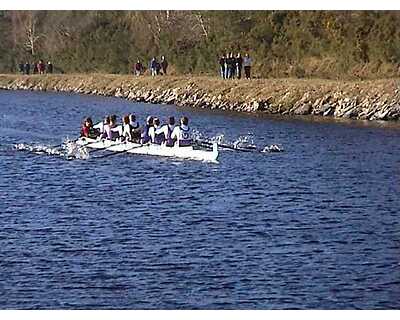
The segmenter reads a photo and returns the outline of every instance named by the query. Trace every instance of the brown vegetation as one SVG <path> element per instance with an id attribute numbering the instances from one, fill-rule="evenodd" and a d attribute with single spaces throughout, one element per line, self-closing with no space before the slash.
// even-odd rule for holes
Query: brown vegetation
<path id="1" fill-rule="evenodd" d="M 54 62 L 56 72 L 75 73 L 89 73 L 96 72 L 126 74 L 137 59 L 141 59 L 145 67 L 152 56 L 166 55 L 175 74 L 218 75 L 218 57 L 225 52 L 249 52 L 254 62 L 254 75 L 258 78 L 300 78 L 355 79 L 359 80 L 398 77 L 400 62 L 400 30 L 398 26 L 400 12 L 396 11 L 0 11 L 0 72 L 15 72 L 19 62 L 32 62 L 41 59 Z"/>

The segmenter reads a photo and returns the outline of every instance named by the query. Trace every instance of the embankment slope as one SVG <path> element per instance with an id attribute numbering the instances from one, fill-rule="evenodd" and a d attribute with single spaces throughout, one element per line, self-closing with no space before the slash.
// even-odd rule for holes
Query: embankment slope
<path id="1" fill-rule="evenodd" d="M 306 115 L 315 115 L 340 118 L 347 118 L 367 120 L 397 120 L 400 116 L 400 79 L 388 79 L 364 81 L 339 81 L 315 79 L 277 79 L 223 80 L 212 77 L 184 76 L 135 77 L 130 75 L 91 74 L 79 75 L 54 75 L 0 75 L 0 89 L 9 90 L 22 90 L 55 91 L 118 97 L 134 101 L 151 103 L 174 104 L 178 106 L 227 110 L 242 112 L 257 112 L 275 114 Z"/>

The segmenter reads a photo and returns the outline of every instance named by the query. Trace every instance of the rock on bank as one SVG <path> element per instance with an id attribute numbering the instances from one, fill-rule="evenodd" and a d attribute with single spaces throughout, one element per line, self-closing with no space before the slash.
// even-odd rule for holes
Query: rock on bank
<path id="1" fill-rule="evenodd" d="M 179 77 L 161 76 L 153 78 L 148 76 L 136 77 L 125 75 L 90 74 L 92 75 L 0 75 L 0 89 L 9 90 L 30 90 L 72 92 L 76 93 L 119 97 L 130 100 L 140 102 L 171 104 L 201 108 L 229 110 L 240 112 L 259 112 L 272 114 L 313 115 L 369 120 L 397 120 L 400 116 L 400 81 L 396 79 L 390 79 L 363 81 L 338 81 L 314 79 L 277 79 L 223 80 L 212 77 L 181 76 Z"/>

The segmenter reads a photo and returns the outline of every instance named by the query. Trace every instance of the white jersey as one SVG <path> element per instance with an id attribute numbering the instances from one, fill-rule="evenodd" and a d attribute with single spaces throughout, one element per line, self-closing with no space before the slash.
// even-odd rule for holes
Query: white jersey
<path id="1" fill-rule="evenodd" d="M 119 137 L 120 136 L 121 136 L 123 132 L 123 128 L 122 125 L 118 125 L 118 126 L 111 128 L 111 131 L 117 133 Z"/>
<path id="2" fill-rule="evenodd" d="M 122 133 L 121 135 L 125 138 L 126 138 L 130 140 L 132 139 L 131 130 L 131 128 L 129 124 L 124 124 L 122 127 Z"/>
<path id="3" fill-rule="evenodd" d="M 189 127 L 184 125 L 180 125 L 175 127 L 171 135 L 171 138 L 177 141 L 179 145 L 187 145 L 191 144 L 191 136 Z"/>
<path id="4" fill-rule="evenodd" d="M 155 130 L 154 126 L 151 126 L 148 131 L 148 134 L 152 142 L 154 141 L 155 135 Z"/>
<path id="5" fill-rule="evenodd" d="M 99 129 L 100 133 L 103 133 L 104 131 L 104 122 L 102 121 L 97 124 L 93 126 L 93 128 L 98 129 Z"/>
<path id="6" fill-rule="evenodd" d="M 156 133 L 158 134 L 163 133 L 166 140 L 167 139 L 172 138 L 169 136 L 171 136 L 174 129 L 174 125 L 165 124 L 159 129 L 158 129 Z"/>

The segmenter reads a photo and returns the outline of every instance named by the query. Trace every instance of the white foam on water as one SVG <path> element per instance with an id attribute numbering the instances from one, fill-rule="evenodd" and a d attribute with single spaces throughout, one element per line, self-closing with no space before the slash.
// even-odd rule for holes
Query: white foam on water
<path id="1" fill-rule="evenodd" d="M 202 142 L 223 144 L 233 148 L 231 149 L 247 149 L 259 152 L 265 153 L 284 152 L 283 146 L 279 144 L 275 144 L 265 145 L 262 149 L 257 147 L 255 140 L 254 134 L 250 132 L 245 135 L 242 135 L 232 140 L 228 139 L 224 134 L 218 134 L 214 136 L 210 137 L 205 134 L 197 129 L 193 129 L 192 134 L 193 140 L 198 142 L 201 144 Z"/>
<path id="2" fill-rule="evenodd" d="M 282 146 L 277 144 L 273 144 L 265 146 L 261 152 L 264 153 L 282 152 L 284 152 L 284 150 Z"/>
<path id="3" fill-rule="evenodd" d="M 56 146 L 51 146 L 43 144 L 32 144 L 22 143 L 14 145 L 14 149 L 20 151 L 24 151 L 40 155 L 56 156 L 65 158 L 69 160 L 74 159 L 78 159 L 85 160 L 89 158 L 89 153 L 85 147 L 78 146 L 75 142 L 70 140 L 67 137 L 60 145 Z"/>
<path id="4" fill-rule="evenodd" d="M 22 144 L 18 144 L 14 145 L 14 146 L 16 150 L 27 151 L 37 154 L 57 155 L 62 155 L 62 151 L 60 149 L 56 148 L 46 145 L 41 144 L 33 145 L 21 143 Z"/>
<path id="5" fill-rule="evenodd" d="M 246 134 L 248 135 L 239 136 L 232 144 L 233 147 L 238 148 L 256 148 L 256 146 L 254 143 L 254 135 L 251 133 Z"/>
<path id="6" fill-rule="evenodd" d="M 65 151 L 67 156 L 71 159 L 71 157 L 76 159 L 85 160 L 89 159 L 89 153 L 86 147 L 85 146 L 81 146 L 75 143 L 75 141 L 65 141 L 63 145 L 62 146 Z"/>

